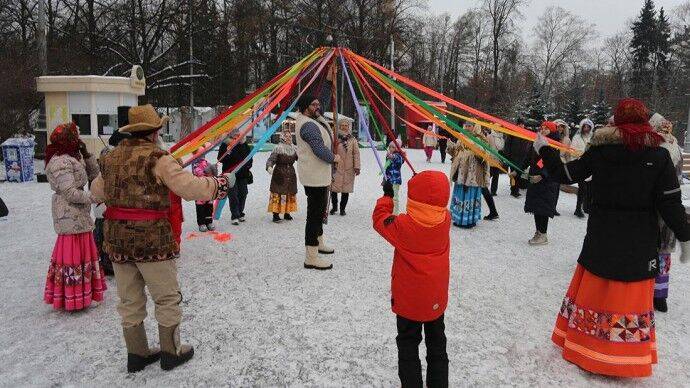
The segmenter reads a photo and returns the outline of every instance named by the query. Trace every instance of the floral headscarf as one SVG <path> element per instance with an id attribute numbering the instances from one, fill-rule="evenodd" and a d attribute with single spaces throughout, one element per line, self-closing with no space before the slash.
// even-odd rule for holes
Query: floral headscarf
<path id="1" fill-rule="evenodd" d="M 66 154 L 71 156 L 78 160 L 82 159 L 79 150 L 80 141 L 79 136 L 79 130 L 75 123 L 65 123 L 57 126 L 50 135 L 50 144 L 46 147 L 45 156 L 46 166 L 52 158 L 54 156 Z"/>
<path id="2" fill-rule="evenodd" d="M 621 133 L 624 145 L 631 150 L 639 150 L 646 146 L 656 147 L 663 142 L 663 137 L 654 131 L 649 122 L 650 112 L 642 101 L 632 98 L 627 98 L 620 101 L 615 110 L 614 117 L 614 123 Z"/>

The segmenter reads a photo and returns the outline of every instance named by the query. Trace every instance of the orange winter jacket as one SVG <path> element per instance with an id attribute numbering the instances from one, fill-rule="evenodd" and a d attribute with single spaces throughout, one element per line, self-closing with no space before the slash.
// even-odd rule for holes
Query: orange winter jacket
<path id="1" fill-rule="evenodd" d="M 394 313 L 408 319 L 420 322 L 428 322 L 439 318 L 446 310 L 448 298 L 450 240 L 449 235 L 451 220 L 450 215 L 445 209 L 441 212 L 437 211 L 436 221 L 427 222 L 423 217 L 407 214 L 393 215 L 393 199 L 385 196 L 378 200 L 373 213 L 373 221 L 374 229 L 395 248 L 391 279 L 391 305 Z M 415 203 L 423 207 L 428 206 L 422 203 Z M 408 199 L 408 214 L 410 211 L 410 203 Z M 445 176 L 443 184 L 448 185 Z"/>

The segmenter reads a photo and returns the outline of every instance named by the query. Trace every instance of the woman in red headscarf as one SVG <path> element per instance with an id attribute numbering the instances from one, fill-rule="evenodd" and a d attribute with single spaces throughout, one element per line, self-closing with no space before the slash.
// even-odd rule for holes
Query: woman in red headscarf
<path id="1" fill-rule="evenodd" d="M 44 299 L 47 304 L 52 304 L 54 308 L 75 311 L 86 308 L 94 301 L 102 301 L 106 285 L 103 272 L 99 264 L 99 256 L 93 236 L 94 223 L 90 213 L 90 205 L 96 202 L 91 194 L 84 190 L 85 185 L 97 176 L 99 171 L 95 158 L 88 152 L 84 143 L 80 140 L 77 126 L 73 123 L 59 125 L 50 136 L 50 143 L 46 150 L 46 175 L 54 193 L 52 199 L 52 213 L 54 228 L 58 236 L 53 250 L 44 293 Z"/>
<path id="2" fill-rule="evenodd" d="M 662 218 L 681 242 L 681 262 L 687 262 L 690 255 L 690 230 L 681 200 L 681 192 L 673 164 L 666 149 L 659 146 L 663 139 L 649 126 L 649 112 L 642 102 L 634 99 L 623 99 L 615 110 L 615 126 L 600 128 L 592 138 L 589 149 L 578 160 L 565 164 L 561 162 L 558 152 L 546 146 L 547 140 L 540 134 L 533 145 L 542 158 L 551 178 L 562 183 L 573 183 L 592 177 L 591 186 L 592 201 L 586 236 L 575 273 L 562 305 L 552 336 L 553 342 L 561 348 L 565 359 L 590 372 L 617 377 L 643 377 L 652 375 L 652 366 L 657 360 L 653 302 L 655 278 L 659 271 L 658 252 L 659 235 L 658 216 Z"/>

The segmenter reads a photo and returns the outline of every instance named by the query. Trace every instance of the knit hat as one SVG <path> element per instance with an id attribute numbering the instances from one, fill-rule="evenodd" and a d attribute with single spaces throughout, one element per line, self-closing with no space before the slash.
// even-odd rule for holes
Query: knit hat
<path id="1" fill-rule="evenodd" d="M 450 188 L 447 175 L 440 171 L 428 170 L 417 174 L 408 181 L 408 199 L 418 202 L 439 207 L 447 207 L 450 196 Z"/>
<path id="2" fill-rule="evenodd" d="M 313 102 L 318 100 L 318 98 L 313 95 L 309 94 L 305 94 L 300 97 L 297 102 L 297 107 L 300 113 L 304 112 Z"/>
<path id="3" fill-rule="evenodd" d="M 558 128 L 556 123 L 552 121 L 543 121 L 540 127 L 543 129 L 544 128 L 548 129 L 551 133 L 557 132 Z"/>

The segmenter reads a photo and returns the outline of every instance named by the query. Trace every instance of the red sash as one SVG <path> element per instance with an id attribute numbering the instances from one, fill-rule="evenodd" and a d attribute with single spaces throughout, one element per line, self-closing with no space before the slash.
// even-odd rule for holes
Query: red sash
<path id="1" fill-rule="evenodd" d="M 114 207 L 108 207 L 104 213 L 104 219 L 123 221 L 146 221 L 162 219 L 168 219 L 169 209 L 167 208 L 161 210 L 149 209 L 128 208 Z"/>

